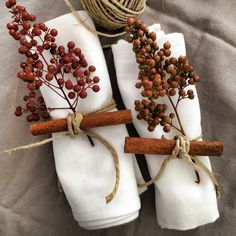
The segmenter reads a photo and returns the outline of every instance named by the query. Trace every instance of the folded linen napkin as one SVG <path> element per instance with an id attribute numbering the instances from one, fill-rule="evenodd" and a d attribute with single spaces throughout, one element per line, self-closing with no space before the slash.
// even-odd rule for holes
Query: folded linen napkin
<path id="1" fill-rule="evenodd" d="M 107 205 L 105 198 L 112 190 L 115 182 L 115 170 L 113 158 L 111 154 L 103 144 L 94 139 L 95 147 L 91 146 L 86 136 L 82 135 L 73 139 L 66 137 L 62 139 L 53 141 L 53 148 L 57 174 L 62 185 L 65 194 L 70 204 L 75 219 L 83 228 L 90 229 L 96 229 L 109 227 L 126 223 L 134 219 L 139 215 L 140 203 L 134 169 L 134 157 L 124 154 L 123 150 L 124 142 L 124 137 L 128 135 L 124 124 L 115 126 L 90 129 L 100 135 L 111 143 L 116 150 L 119 157 L 120 171 L 120 182 L 117 194 L 111 202 Z M 89 91 L 86 99 L 79 99 L 77 110 L 83 113 L 90 113 L 104 106 L 112 100 L 112 91 L 105 60 L 101 46 L 97 35 L 89 31 L 81 24 L 76 19 L 72 14 L 67 14 L 46 22 L 46 25 L 50 28 L 56 28 L 58 31 L 57 44 L 66 46 L 67 42 L 73 40 L 82 51 L 89 65 L 93 65 L 97 68 L 95 73 L 100 79 L 99 85 L 101 90 L 97 93 Z M 48 107 L 68 107 L 66 101 L 45 86 L 41 86 L 41 92 Z M 66 117 L 69 110 L 54 110 L 51 114 L 53 118 L 61 118 Z M 94 27 L 91 18 L 83 11 L 78 12 L 93 29 Z M 50 59 L 49 53 L 45 58 Z M 59 134 L 53 134 L 54 137 Z"/>
<path id="2" fill-rule="evenodd" d="M 195 184 L 196 176 L 190 164 L 183 160 L 176 159 L 169 162 L 162 176 L 155 184 L 156 213 L 158 222 L 161 227 L 180 230 L 186 230 L 215 221 L 219 216 L 217 205 L 216 196 L 213 184 L 204 170 L 200 170 L 201 184 Z M 136 117 L 137 113 L 134 108 L 134 101 L 141 98 L 140 91 L 134 87 L 138 77 L 138 68 L 132 48 L 133 47 L 123 40 L 119 40 L 117 44 L 113 45 L 112 48 L 118 83 L 122 98 L 127 109 L 132 109 L 133 118 L 133 122 L 138 132 L 141 137 L 160 138 L 164 134 L 166 138 L 172 139 L 176 134 L 174 130 L 169 133 L 164 133 L 162 127 L 158 126 L 154 132 L 147 131 L 147 123 L 143 121 L 139 121 Z M 191 85 L 191 89 L 194 90 L 195 96 L 194 100 L 186 99 L 180 102 L 178 109 L 180 118 L 187 137 L 191 139 L 198 137 L 201 133 L 201 119 L 199 103 L 195 87 Z M 186 56 L 185 44 L 183 35 L 179 33 L 166 34 L 160 30 L 160 25 L 156 24 L 149 29 L 157 33 L 157 37 L 158 45 L 162 46 L 164 42 L 169 41 L 171 44 L 171 56 L 178 57 L 181 55 Z M 164 157 L 155 157 L 152 155 L 146 155 L 149 171 L 152 178 L 157 174 Z M 160 98 L 158 102 L 167 104 L 168 108 L 167 115 L 172 110 L 171 105 L 167 98 Z M 200 157 L 201 161 L 211 170 L 211 166 L 208 157 Z"/>

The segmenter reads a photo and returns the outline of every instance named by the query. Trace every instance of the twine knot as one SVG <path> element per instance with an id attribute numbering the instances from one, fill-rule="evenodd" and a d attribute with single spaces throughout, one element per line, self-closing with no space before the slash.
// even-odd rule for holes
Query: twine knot
<path id="1" fill-rule="evenodd" d="M 189 154 L 190 148 L 190 143 L 189 139 L 185 136 L 181 135 L 178 135 L 173 138 L 176 140 L 176 144 L 172 152 L 170 160 L 171 159 L 176 159 L 174 158 L 185 160 L 191 164 L 194 170 L 199 171 L 199 169 L 195 163 L 193 162 L 192 158 Z"/>
<path id="2" fill-rule="evenodd" d="M 83 118 L 83 114 L 79 112 L 75 112 L 77 113 L 70 113 L 68 114 L 66 120 L 67 118 L 68 133 L 69 137 L 73 139 L 78 135 L 79 135 L 83 132 L 80 128 L 80 124 L 81 124 Z"/>
<path id="3" fill-rule="evenodd" d="M 190 148 L 190 141 L 186 136 L 182 135 L 178 135 L 173 138 L 176 140 L 175 148 L 172 151 L 171 155 L 167 156 L 163 161 L 159 170 L 156 176 L 149 181 L 144 183 L 138 184 L 139 187 L 146 187 L 150 185 L 159 180 L 163 173 L 167 165 L 171 160 L 176 159 L 181 159 L 186 161 L 192 166 L 195 171 L 199 171 L 199 167 L 200 167 L 205 170 L 212 182 L 214 186 L 217 198 L 220 198 L 222 190 L 222 188 L 219 183 L 216 179 L 215 176 L 204 163 L 197 158 L 189 154 Z M 198 140 L 200 136 L 197 138 L 193 140 Z"/>

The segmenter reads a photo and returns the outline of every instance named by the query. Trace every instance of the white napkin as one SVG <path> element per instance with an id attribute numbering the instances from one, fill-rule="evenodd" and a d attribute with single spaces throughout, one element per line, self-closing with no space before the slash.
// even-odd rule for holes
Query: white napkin
<path id="1" fill-rule="evenodd" d="M 214 222 L 219 216 L 215 192 L 214 187 L 207 174 L 202 170 L 200 171 L 201 183 L 199 184 L 195 183 L 196 177 L 194 170 L 186 161 L 180 160 L 172 160 L 168 165 L 160 179 L 155 184 L 156 213 L 158 222 L 161 227 L 180 230 L 187 230 L 207 223 Z M 132 109 L 133 119 L 134 124 L 141 137 L 160 138 L 163 134 L 168 138 L 172 138 L 177 133 L 173 132 L 166 134 L 160 126 L 153 132 L 147 131 L 147 123 L 143 121 L 139 121 L 136 117 L 137 113 L 134 109 L 134 103 L 135 99 L 141 99 L 140 91 L 134 87 L 138 77 L 138 68 L 132 48 L 126 41 L 120 40 L 118 43 L 112 46 L 114 56 L 114 60 L 119 88 L 125 105 L 127 109 Z M 195 96 L 194 100 L 187 99 L 180 102 L 178 109 L 181 120 L 185 131 L 188 138 L 195 138 L 201 134 L 201 119 L 199 103 L 195 87 L 191 85 L 191 89 L 194 90 Z M 156 31 L 158 44 L 162 46 L 164 42 L 169 41 L 171 45 L 172 56 L 178 57 L 186 54 L 184 38 L 182 34 L 178 33 L 166 34 L 160 30 L 160 25 L 156 25 L 152 26 L 151 31 Z M 164 157 L 156 157 L 152 155 L 146 155 L 150 175 L 153 177 L 157 174 Z M 211 170 L 211 166 L 208 157 L 200 157 L 201 161 Z M 167 104 L 168 108 L 167 115 L 170 111 L 171 105 L 166 97 L 159 100 L 159 101 Z"/>
<path id="2" fill-rule="evenodd" d="M 66 196 L 70 204 L 75 220 L 78 220 L 79 225 L 87 229 L 96 229 L 109 227 L 126 223 L 134 219 L 138 216 L 140 207 L 140 201 L 138 193 L 134 170 L 134 157 L 129 155 L 124 154 L 124 137 L 128 135 L 124 124 L 115 126 L 90 129 L 91 131 L 96 132 L 111 143 L 118 153 L 120 165 L 120 183 L 118 191 L 112 202 L 106 204 L 105 197 L 112 191 L 115 181 L 115 170 L 113 158 L 111 154 L 103 144 L 94 139 L 95 147 L 91 147 L 87 137 L 85 136 L 76 137 L 76 139 L 64 138 L 53 142 L 53 148 L 57 173 Z M 101 90 L 97 93 L 89 91 L 86 99 L 80 99 L 77 108 L 80 112 L 85 113 L 95 111 L 110 102 L 112 98 L 112 91 L 105 60 L 99 40 L 97 36 L 86 29 L 76 19 L 72 13 L 61 16 L 45 23 L 50 28 L 56 28 L 58 31 L 57 44 L 66 46 L 67 42 L 73 40 L 82 51 L 89 65 L 93 65 L 97 68 L 95 73 L 100 79 L 99 85 Z M 66 101 L 61 98 L 45 86 L 41 86 L 41 90 L 42 94 L 48 107 L 68 107 Z M 53 118 L 60 118 L 65 117 L 70 110 L 56 110 L 51 113 Z M 94 27 L 91 18 L 83 11 L 78 12 L 93 29 Z M 47 60 L 51 56 L 48 53 Z"/>

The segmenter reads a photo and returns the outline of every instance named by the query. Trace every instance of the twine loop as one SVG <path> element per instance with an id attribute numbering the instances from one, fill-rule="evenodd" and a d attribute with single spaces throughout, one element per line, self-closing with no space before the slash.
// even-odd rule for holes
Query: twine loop
<path id="1" fill-rule="evenodd" d="M 217 198 L 221 198 L 220 197 L 222 190 L 222 188 L 219 183 L 215 177 L 215 176 L 204 163 L 197 158 L 189 154 L 190 148 L 190 141 L 186 136 L 182 135 L 178 135 L 173 138 L 177 141 L 176 142 L 174 149 L 173 149 L 171 154 L 164 159 L 158 172 L 155 177 L 150 180 L 150 181 L 143 183 L 138 183 L 138 187 L 146 187 L 150 185 L 159 180 L 161 176 L 162 176 L 167 165 L 171 160 L 178 159 L 184 160 L 188 162 L 192 167 L 195 171 L 199 171 L 200 167 L 207 173 L 214 186 L 216 193 Z M 199 138 L 194 139 L 198 141 Z"/>
<path id="2" fill-rule="evenodd" d="M 87 135 L 96 139 L 100 142 L 109 150 L 113 157 L 115 166 L 116 178 L 114 186 L 112 192 L 107 196 L 106 197 L 106 203 L 108 203 L 112 201 L 115 196 L 115 195 L 118 190 L 118 188 L 120 180 L 120 174 L 119 161 L 117 153 L 114 147 L 106 140 L 96 133 L 83 130 L 80 129 L 80 125 L 83 119 L 83 114 L 80 112 L 76 112 L 74 113 L 70 113 L 68 114 L 66 120 L 67 118 L 68 133 L 69 137 L 73 139 L 77 136 L 82 134 Z M 97 111 L 92 113 L 100 112 L 108 109 L 108 107 L 113 107 L 112 104 L 107 105 L 109 106 L 104 107 Z"/>

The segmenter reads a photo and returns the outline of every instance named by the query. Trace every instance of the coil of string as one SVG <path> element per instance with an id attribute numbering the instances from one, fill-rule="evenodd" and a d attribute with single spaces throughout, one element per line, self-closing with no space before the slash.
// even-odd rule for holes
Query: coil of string
<path id="1" fill-rule="evenodd" d="M 146 4 L 146 0 L 90 0 L 80 0 L 81 3 L 83 7 L 88 13 L 93 20 L 99 25 L 102 26 L 107 29 L 112 30 L 116 30 L 121 28 L 125 26 L 127 21 L 127 17 L 132 17 L 137 18 L 144 12 Z"/>

